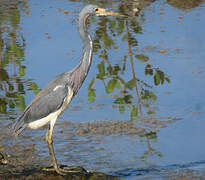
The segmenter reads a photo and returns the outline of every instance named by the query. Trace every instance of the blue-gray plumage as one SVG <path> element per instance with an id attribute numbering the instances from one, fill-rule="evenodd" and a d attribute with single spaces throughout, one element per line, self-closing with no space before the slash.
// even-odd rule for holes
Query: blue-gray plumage
<path id="1" fill-rule="evenodd" d="M 91 13 L 96 12 L 93 10 L 99 7 L 92 5 L 87 5 L 80 13 L 78 26 L 80 35 L 83 41 L 83 54 L 81 59 L 79 63 L 73 70 L 63 73 L 59 75 L 46 86 L 31 102 L 17 122 L 14 127 L 14 131 L 17 136 L 23 129 L 24 129 L 32 122 L 43 118 L 48 116 L 50 113 L 55 112 L 60 109 L 65 99 L 68 94 L 68 88 L 70 88 L 74 95 L 77 93 L 83 82 L 89 70 L 91 64 L 92 56 L 92 41 L 90 36 L 87 31 L 86 22 L 88 17 Z M 59 86 L 60 87 L 54 91 L 54 89 Z"/>
<path id="2" fill-rule="evenodd" d="M 58 167 L 57 163 L 53 149 L 52 140 L 52 134 L 55 123 L 58 117 L 68 106 L 73 97 L 78 91 L 87 75 L 91 64 L 93 47 L 92 41 L 91 37 L 87 31 L 86 20 L 87 22 L 88 17 L 93 15 L 100 16 L 112 15 L 115 16 L 122 16 L 118 14 L 101 8 L 95 5 L 86 5 L 82 10 L 79 15 L 78 26 L 79 33 L 83 43 L 83 47 L 81 60 L 78 64 L 73 70 L 65 72 L 59 75 L 52 80 L 45 88 L 40 91 L 27 107 L 24 111 L 22 115 L 13 126 L 15 136 L 19 135 L 26 127 L 34 129 L 41 127 L 50 122 L 49 130 L 46 135 L 46 140 L 48 144 L 50 155 L 53 162 L 54 168 L 56 172 L 60 174 L 64 174 L 62 169 Z"/>

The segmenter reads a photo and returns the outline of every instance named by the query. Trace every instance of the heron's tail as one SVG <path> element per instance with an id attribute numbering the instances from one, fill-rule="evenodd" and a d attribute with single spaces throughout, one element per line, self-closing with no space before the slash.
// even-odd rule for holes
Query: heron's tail
<path id="1" fill-rule="evenodd" d="M 17 136 L 28 126 L 27 122 L 26 124 L 23 118 L 24 117 L 20 117 L 17 121 L 13 126 L 13 128 L 12 126 L 14 136 L 18 137 Z"/>

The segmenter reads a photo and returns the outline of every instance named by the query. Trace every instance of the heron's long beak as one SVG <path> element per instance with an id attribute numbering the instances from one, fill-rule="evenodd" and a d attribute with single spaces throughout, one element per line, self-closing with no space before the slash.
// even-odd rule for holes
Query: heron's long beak
<path id="1" fill-rule="evenodd" d="M 102 8 L 98 8 L 98 11 L 96 11 L 96 15 L 99 16 L 120 16 L 122 17 L 125 16 L 118 13 L 111 11 L 107 11 L 107 10 Z"/>

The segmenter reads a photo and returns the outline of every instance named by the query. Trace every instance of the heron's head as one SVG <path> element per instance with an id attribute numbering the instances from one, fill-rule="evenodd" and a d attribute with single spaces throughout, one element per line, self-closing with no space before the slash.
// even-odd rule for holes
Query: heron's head
<path id="1" fill-rule="evenodd" d="M 81 12 L 82 12 L 82 14 L 86 16 L 86 15 L 91 16 L 110 16 L 108 15 L 113 16 L 124 16 L 117 13 L 110 11 L 107 10 L 103 8 L 98 7 L 100 6 L 94 5 L 88 5 L 86 6 L 85 6 Z"/>

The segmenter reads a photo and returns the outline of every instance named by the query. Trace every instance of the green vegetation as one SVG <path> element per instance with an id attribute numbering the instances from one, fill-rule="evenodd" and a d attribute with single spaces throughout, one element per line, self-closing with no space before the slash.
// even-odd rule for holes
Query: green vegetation
<path id="1" fill-rule="evenodd" d="M 20 111 L 24 110 L 26 106 L 25 103 L 25 97 L 26 89 L 25 91 L 26 85 L 30 90 L 32 89 L 36 95 L 38 93 L 39 89 L 36 83 L 35 83 L 30 80 L 26 80 L 24 79 L 26 71 L 26 67 L 24 64 L 24 53 L 26 44 L 22 34 L 21 34 L 20 30 L 21 12 L 22 14 L 27 6 L 25 1 L 2 1 L 0 5 L 0 113 L 6 113 L 12 109 L 16 108 Z"/>

